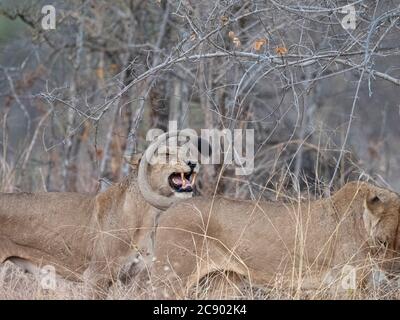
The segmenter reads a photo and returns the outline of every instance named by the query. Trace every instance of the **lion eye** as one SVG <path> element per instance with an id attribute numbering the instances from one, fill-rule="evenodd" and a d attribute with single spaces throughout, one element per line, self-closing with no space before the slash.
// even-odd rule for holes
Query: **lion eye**
<path id="1" fill-rule="evenodd" d="M 379 243 L 381 246 L 386 248 L 388 245 L 386 241 L 383 241 Z"/>
<path id="2" fill-rule="evenodd" d="M 385 247 L 385 249 L 388 245 L 388 242 L 387 241 L 383 239 L 377 238 L 376 240 L 377 244 L 381 246 L 381 247 Z"/>

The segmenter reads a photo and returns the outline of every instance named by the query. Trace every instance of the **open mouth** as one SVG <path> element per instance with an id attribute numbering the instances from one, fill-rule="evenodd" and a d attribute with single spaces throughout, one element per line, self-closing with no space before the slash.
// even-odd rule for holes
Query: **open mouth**
<path id="1" fill-rule="evenodd" d="M 169 176 L 168 180 L 171 187 L 174 191 L 179 192 L 192 192 L 195 182 L 197 174 L 197 173 L 192 172 L 186 173 L 181 172 L 183 173 L 173 173 Z"/>

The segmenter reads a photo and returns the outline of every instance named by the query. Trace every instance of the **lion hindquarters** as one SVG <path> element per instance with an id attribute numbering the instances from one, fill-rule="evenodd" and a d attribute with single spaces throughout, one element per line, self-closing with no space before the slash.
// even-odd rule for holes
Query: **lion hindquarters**
<path id="1" fill-rule="evenodd" d="M 156 298 L 182 298 L 191 296 L 194 289 L 194 294 L 198 295 L 196 288 L 200 288 L 202 279 L 209 274 L 220 271 L 231 271 L 241 274 L 245 274 L 243 268 L 238 261 L 236 256 L 231 252 L 217 239 L 209 237 L 206 233 L 197 231 L 193 227 L 187 229 L 170 227 L 166 228 L 161 227 L 157 232 L 156 245 L 153 265 L 151 275 L 151 280 L 156 291 Z"/>

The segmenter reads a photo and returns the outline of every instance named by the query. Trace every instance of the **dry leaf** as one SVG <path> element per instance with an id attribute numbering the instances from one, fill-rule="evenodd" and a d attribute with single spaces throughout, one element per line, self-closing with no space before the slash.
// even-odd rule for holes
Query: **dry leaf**
<path id="1" fill-rule="evenodd" d="M 232 31 L 229 31 L 228 36 L 230 39 L 234 39 L 235 35 L 236 34 Z"/>
<path id="2" fill-rule="evenodd" d="M 110 63 L 109 69 L 110 73 L 114 74 L 118 72 L 119 68 L 118 64 L 112 63 L 111 65 Z"/>
<path id="3" fill-rule="evenodd" d="M 195 41 L 196 39 L 196 34 L 193 32 L 190 37 L 190 39 L 191 41 Z"/>
<path id="4" fill-rule="evenodd" d="M 228 17 L 224 16 L 221 17 L 221 22 L 223 25 L 227 24 L 229 20 Z"/>
<path id="5" fill-rule="evenodd" d="M 259 51 L 262 47 L 262 46 L 266 44 L 266 42 L 267 42 L 265 38 L 259 38 L 261 39 L 256 39 L 256 41 L 255 41 L 253 46 L 256 51 Z"/>
<path id="6" fill-rule="evenodd" d="M 238 37 L 234 37 L 233 40 L 233 42 L 236 47 L 240 47 L 241 43 L 239 38 Z"/>
<path id="7" fill-rule="evenodd" d="M 96 75 L 98 79 L 103 80 L 104 80 L 104 69 L 101 67 L 100 67 L 96 69 Z"/>
<path id="8" fill-rule="evenodd" d="M 98 159 L 102 159 L 104 155 L 104 152 L 102 148 L 97 148 L 96 151 L 96 158 Z"/>
<path id="9" fill-rule="evenodd" d="M 275 48 L 275 52 L 280 55 L 281 55 L 281 56 L 286 54 L 288 51 L 286 47 L 282 46 L 280 47 Z"/>
<path id="10" fill-rule="evenodd" d="M 81 141 L 84 142 L 88 141 L 88 140 L 90 133 L 91 126 L 89 122 L 85 122 L 84 125 L 84 129 L 81 136 Z"/>

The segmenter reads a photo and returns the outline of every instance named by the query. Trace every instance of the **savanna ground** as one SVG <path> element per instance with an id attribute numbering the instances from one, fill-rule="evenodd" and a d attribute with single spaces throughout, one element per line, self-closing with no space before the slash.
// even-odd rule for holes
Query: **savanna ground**
<path id="1" fill-rule="evenodd" d="M 252 1 L 240 0 L 208 1 L 176 0 L 58 1 L 26 0 L 22 1 L 0 0 L 0 192 L 67 191 L 95 193 L 120 180 L 130 172 L 122 156 L 145 150 L 147 130 L 155 128 L 167 129 L 169 120 L 177 121 L 178 129 L 255 129 L 254 170 L 247 176 L 237 176 L 232 165 L 206 165 L 202 167 L 196 193 L 204 195 L 223 194 L 237 198 L 274 200 L 308 198 L 313 199 L 328 195 L 349 180 L 366 179 L 400 192 L 399 90 L 400 82 L 400 8 L 397 0 L 323 1 L 310 0 Z M 0 299 L 85 299 L 84 285 L 71 283 L 58 279 L 56 290 L 44 290 L 36 278 L 8 263 L 0 267 Z M 279 277 L 270 288 L 243 288 L 240 298 L 252 299 L 311 298 L 337 298 L 324 287 L 313 293 L 288 292 L 281 288 Z M 148 290 L 116 283 L 108 298 L 119 299 L 152 297 Z M 384 286 L 368 292 L 349 292 L 349 297 L 365 299 L 398 299 L 398 289 Z M 45 4 L 53 4 L 56 10 L 56 29 L 44 30 L 41 22 L 45 14 L 40 11 Z M 207 291 L 204 287 L 191 293 L 191 297 L 207 298 Z"/>
<path id="2" fill-rule="evenodd" d="M 236 282 L 231 282 L 231 278 L 225 274 L 219 273 L 210 276 L 188 292 L 185 299 L 213 299 L 222 300 L 227 299 L 250 300 L 281 299 L 330 299 L 363 299 L 378 299 L 391 300 L 400 298 L 400 290 L 397 285 L 398 281 L 394 280 L 364 291 L 359 289 L 354 290 L 350 289 L 344 294 L 336 292 L 324 283 L 316 290 L 289 290 L 281 285 L 282 279 L 277 275 L 275 282 L 264 287 L 260 286 L 254 286 L 244 283 L 238 287 Z M 84 283 L 72 282 L 58 278 L 51 288 L 48 287 L 49 283 L 45 281 L 45 277 L 32 275 L 23 271 L 10 262 L 6 262 L 0 269 L 0 300 L 11 300 L 70 300 L 93 299 L 93 295 L 89 295 Z M 139 299 L 154 299 L 151 289 L 151 282 L 147 282 L 145 286 L 135 283 L 123 284 L 118 281 L 111 287 L 106 299 L 112 300 Z"/>

